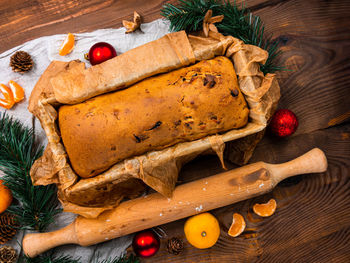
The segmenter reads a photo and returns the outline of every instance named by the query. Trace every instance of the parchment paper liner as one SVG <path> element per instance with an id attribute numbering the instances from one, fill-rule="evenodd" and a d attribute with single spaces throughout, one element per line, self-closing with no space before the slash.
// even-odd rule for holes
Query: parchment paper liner
<path id="1" fill-rule="evenodd" d="M 240 138 L 262 131 L 266 127 L 268 119 L 275 109 L 280 96 L 279 86 L 274 74 L 268 74 L 264 76 L 260 70 L 259 63 L 265 63 L 268 56 L 267 52 L 255 46 L 245 44 L 241 41 L 230 36 L 226 36 L 213 32 L 209 32 L 209 37 L 189 35 L 182 31 L 169 34 L 160 39 L 131 50 L 115 58 L 85 70 L 85 64 L 78 61 L 73 61 L 68 63 L 55 61 L 51 63 L 36 85 L 30 97 L 29 110 L 40 120 L 41 124 L 47 135 L 48 145 L 43 156 L 35 162 L 31 170 L 31 177 L 35 185 L 57 184 L 59 191 L 58 195 L 65 211 L 76 213 L 86 217 L 96 217 L 105 210 L 115 207 L 125 198 L 133 198 L 144 189 L 142 181 L 165 196 L 170 197 L 175 185 L 179 171 L 184 164 L 201 154 L 213 151 L 217 153 L 223 165 L 223 154 L 225 143 Z M 92 178 L 82 179 L 74 173 L 70 165 L 56 125 L 57 113 L 56 109 L 59 105 L 77 103 L 97 95 L 123 88 L 150 76 L 169 71 L 206 59 L 210 59 L 220 55 L 224 55 L 232 59 L 238 78 L 240 87 L 250 108 L 249 121 L 244 128 L 232 130 L 220 135 L 209 136 L 192 142 L 180 143 L 162 150 L 149 152 L 143 155 L 127 159 L 114 165 L 108 170 Z"/>

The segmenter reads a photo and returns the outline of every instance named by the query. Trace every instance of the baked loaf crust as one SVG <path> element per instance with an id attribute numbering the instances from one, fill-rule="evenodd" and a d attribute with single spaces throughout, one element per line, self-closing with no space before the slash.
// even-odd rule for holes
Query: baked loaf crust
<path id="1" fill-rule="evenodd" d="M 247 124 L 249 111 L 243 96 L 239 88 L 236 75 L 231 61 L 227 58 L 221 56 L 214 59 L 201 61 L 195 65 L 146 79 L 124 90 L 99 96 L 75 105 L 64 105 L 59 108 L 59 126 L 63 142 L 73 168 L 78 175 L 85 178 L 98 174 L 120 161 L 132 156 L 137 156 L 152 150 L 160 150 L 180 142 L 191 141 L 210 135 L 242 127 Z"/>

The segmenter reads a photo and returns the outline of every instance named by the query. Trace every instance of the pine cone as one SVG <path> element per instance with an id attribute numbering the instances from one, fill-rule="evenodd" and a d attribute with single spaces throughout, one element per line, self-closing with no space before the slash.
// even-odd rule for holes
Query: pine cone
<path id="1" fill-rule="evenodd" d="M 9 246 L 4 246 L 0 248 L 0 263 L 12 263 L 16 262 L 17 254 L 15 249 Z"/>
<path id="2" fill-rule="evenodd" d="M 17 231 L 17 229 L 16 229 L 18 226 L 15 219 L 15 216 L 9 213 L 4 213 L 0 215 L 0 243 L 1 245 L 4 244 L 12 239 L 15 235 Z"/>
<path id="3" fill-rule="evenodd" d="M 184 246 L 183 241 L 181 239 L 174 237 L 169 240 L 168 241 L 167 248 L 168 252 L 172 254 L 177 255 L 183 250 Z"/>
<path id="4" fill-rule="evenodd" d="M 15 72 L 19 72 L 22 73 L 31 70 L 33 66 L 33 61 L 31 57 L 27 52 L 22 51 L 18 51 L 10 57 L 10 66 L 11 66 L 13 71 Z"/>

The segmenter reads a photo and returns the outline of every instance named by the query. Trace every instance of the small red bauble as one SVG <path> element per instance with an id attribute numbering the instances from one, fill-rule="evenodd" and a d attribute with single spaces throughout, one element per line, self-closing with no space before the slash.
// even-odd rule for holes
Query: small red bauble
<path id="1" fill-rule="evenodd" d="M 292 135 L 296 130 L 298 126 L 298 121 L 296 115 L 291 111 L 287 109 L 281 109 L 276 111 L 271 120 L 270 125 L 270 129 L 273 134 L 279 137 L 286 137 Z"/>
<path id="2" fill-rule="evenodd" d="M 91 65 L 95 65 L 99 64 L 116 56 L 117 56 L 116 50 L 113 47 L 113 46 L 105 42 L 101 42 L 94 44 L 90 49 L 88 55 L 89 60 L 91 64 Z"/>
<path id="3" fill-rule="evenodd" d="M 138 233 L 134 236 L 132 244 L 133 249 L 136 255 L 140 257 L 147 258 L 153 256 L 158 251 L 160 246 L 160 242 L 159 238 L 154 232 L 150 230 L 146 230 Z"/>

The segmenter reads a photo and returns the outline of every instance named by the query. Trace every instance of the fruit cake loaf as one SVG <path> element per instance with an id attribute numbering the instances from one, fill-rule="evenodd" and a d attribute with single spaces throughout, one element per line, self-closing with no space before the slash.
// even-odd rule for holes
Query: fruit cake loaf
<path id="1" fill-rule="evenodd" d="M 137 156 L 152 150 L 159 150 L 181 142 L 190 141 L 214 134 L 245 126 L 248 120 L 249 109 L 239 88 L 233 64 L 228 58 L 220 56 L 210 60 L 204 60 L 194 65 L 149 78 L 139 82 L 123 90 L 98 96 L 81 103 L 73 105 L 64 105 L 59 108 L 59 127 L 62 139 L 71 164 L 76 173 L 83 178 L 91 177 L 104 171 L 116 163 L 132 156 Z"/>

